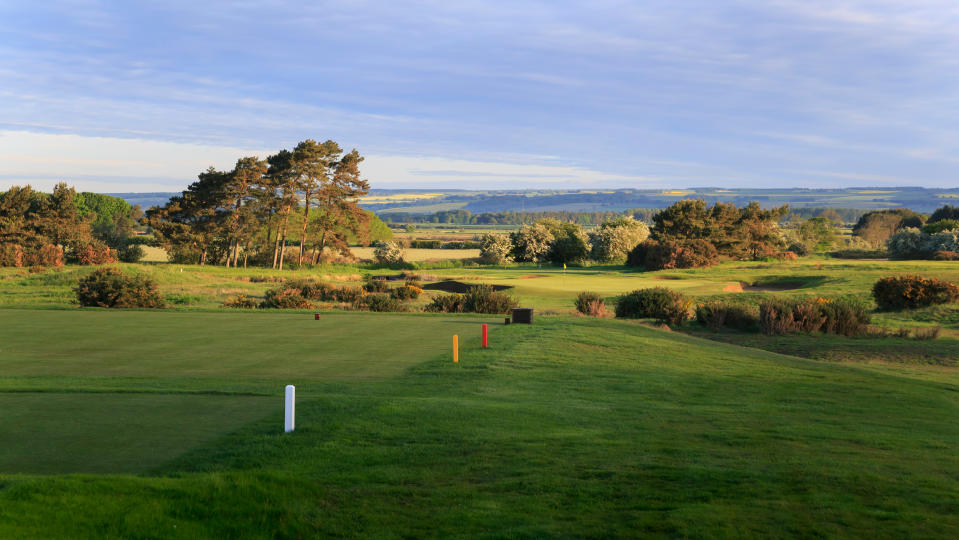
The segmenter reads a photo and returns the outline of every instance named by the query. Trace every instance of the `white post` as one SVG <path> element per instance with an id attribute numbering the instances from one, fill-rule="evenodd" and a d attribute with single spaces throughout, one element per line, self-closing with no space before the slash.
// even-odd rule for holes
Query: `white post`
<path id="1" fill-rule="evenodd" d="M 295 386 L 291 385 L 287 385 L 285 388 L 285 414 L 284 429 L 286 433 L 294 431 L 295 402 Z"/>

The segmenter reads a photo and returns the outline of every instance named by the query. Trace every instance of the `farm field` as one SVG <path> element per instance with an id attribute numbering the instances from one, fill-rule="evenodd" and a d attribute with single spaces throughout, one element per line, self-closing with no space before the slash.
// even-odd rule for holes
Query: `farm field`
<path id="1" fill-rule="evenodd" d="M 959 530 L 957 391 L 956 371 L 904 365 L 893 371 L 817 362 L 652 329 L 632 322 L 566 317 L 539 318 L 534 325 L 493 326 L 490 350 L 478 349 L 477 318 L 337 313 L 317 322 L 301 314 L 4 310 L 0 389 L 5 412 L 28 413 L 62 429 L 33 433 L 37 444 L 8 447 L 0 463 L 0 536 L 241 536 L 541 536 L 574 535 L 951 537 Z M 358 340 L 323 349 L 326 325 L 347 324 L 370 336 L 390 328 L 412 344 L 387 356 L 367 349 L 380 340 Z M 58 475 L 33 448 L 71 438 L 75 455 L 96 454 L 84 470 L 101 474 Z M 104 446 L 101 437 L 81 436 L 84 427 L 136 420 L 141 443 Z M 281 435 L 282 383 L 298 383 L 297 432 Z M 76 331 L 117 335 L 102 348 L 119 347 L 114 354 L 82 354 L 88 344 L 74 344 Z M 154 345 L 162 336 L 179 335 L 187 342 L 206 334 L 207 348 L 183 346 L 175 357 Z M 236 364 L 229 352 L 245 347 L 249 358 L 275 352 L 268 365 Z M 446 343 L 454 329 L 464 335 L 460 365 L 451 364 Z M 49 318 L 60 331 L 24 338 L 22 330 Z M 350 364 L 319 354 L 308 363 L 302 358 L 330 348 L 358 361 Z M 362 359 L 385 365 L 385 377 L 372 377 Z M 181 425 L 183 447 L 166 435 L 174 423 Z M 204 413 L 182 414 L 197 401 L 205 401 Z M 167 447 L 151 449 L 150 437 L 166 440 Z M 0 433 L 17 421 L 4 414 Z M 162 367 L 171 360 L 184 374 Z M 49 395 L 54 404 L 36 408 Z"/>

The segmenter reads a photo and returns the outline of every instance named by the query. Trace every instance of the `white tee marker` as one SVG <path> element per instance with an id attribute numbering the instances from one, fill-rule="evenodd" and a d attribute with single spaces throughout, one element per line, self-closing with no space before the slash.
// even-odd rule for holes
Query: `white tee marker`
<path id="1" fill-rule="evenodd" d="M 287 433 L 294 431 L 295 403 L 295 385 L 287 385 L 285 388 L 285 410 L 284 431 Z"/>

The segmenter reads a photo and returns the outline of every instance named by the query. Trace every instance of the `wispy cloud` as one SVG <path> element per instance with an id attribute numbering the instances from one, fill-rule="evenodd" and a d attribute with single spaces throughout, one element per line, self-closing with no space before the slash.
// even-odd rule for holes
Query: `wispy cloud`
<path id="1" fill-rule="evenodd" d="M 616 185 L 654 181 L 672 185 L 795 185 L 818 180 L 797 170 L 850 170 L 877 177 L 914 178 L 931 185 L 956 185 L 959 113 L 959 3 L 942 0 L 771 0 L 622 3 L 614 0 L 589 3 L 529 1 L 492 6 L 483 2 L 198 2 L 130 3 L 75 0 L 0 4 L 0 130 L 198 145 L 217 162 L 216 148 L 282 148 L 305 138 L 332 138 L 371 156 L 420 157 L 485 164 L 486 177 L 471 168 L 399 167 L 411 174 L 377 175 L 383 182 L 440 180 L 468 188 L 512 175 L 514 186 L 606 181 Z M 519 171 L 513 165 L 548 165 L 565 170 Z M 109 164 L 72 162 L 78 173 Z M 0 175 L 9 176 L 13 161 L 0 161 Z M 0 147 L 2 155 L 23 155 Z M 860 179 L 833 177 L 833 183 Z"/>

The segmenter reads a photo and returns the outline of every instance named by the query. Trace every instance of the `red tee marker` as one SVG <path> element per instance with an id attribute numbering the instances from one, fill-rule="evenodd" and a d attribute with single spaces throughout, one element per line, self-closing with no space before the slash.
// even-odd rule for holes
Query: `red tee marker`
<path id="1" fill-rule="evenodd" d="M 487 336 L 487 326 L 486 324 L 482 324 L 482 346 L 483 348 L 487 348 L 488 343 Z"/>

